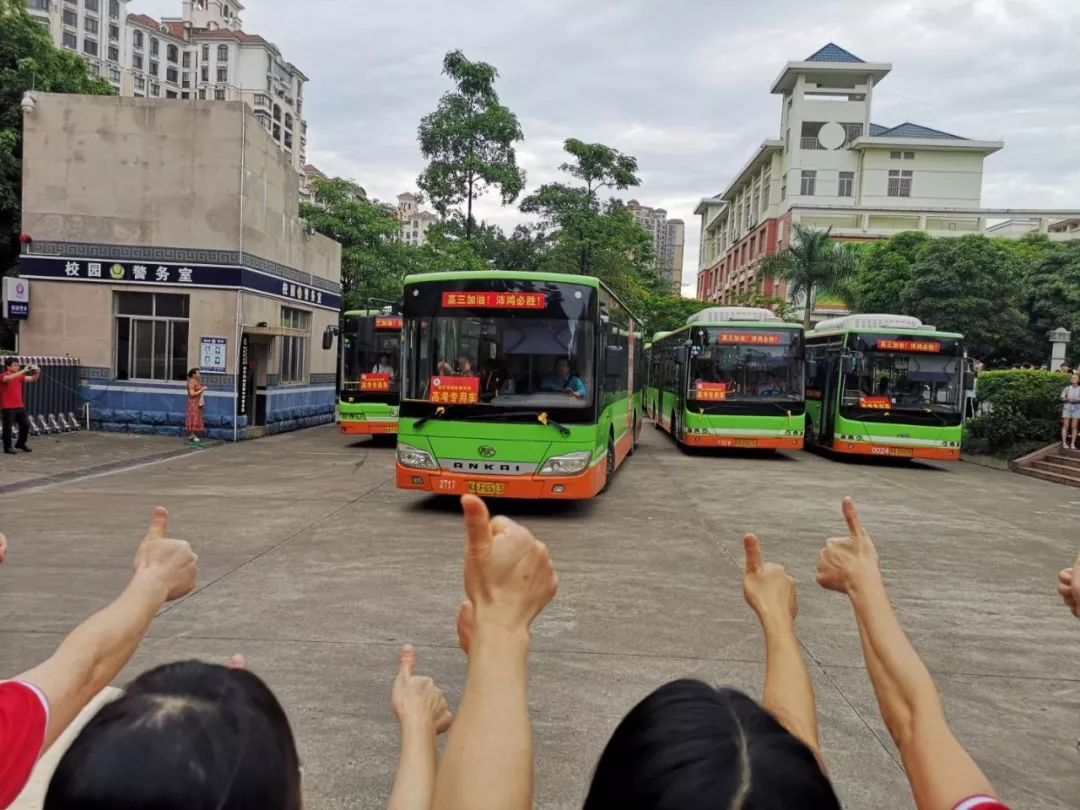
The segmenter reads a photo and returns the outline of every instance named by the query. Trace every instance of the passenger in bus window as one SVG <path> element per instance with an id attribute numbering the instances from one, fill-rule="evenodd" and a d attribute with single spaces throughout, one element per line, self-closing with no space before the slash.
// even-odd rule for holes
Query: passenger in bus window
<path id="1" fill-rule="evenodd" d="M 569 358 L 564 356 L 558 358 L 555 362 L 553 375 L 546 377 L 541 384 L 541 391 L 563 391 L 577 399 L 584 399 L 587 395 L 587 390 L 585 385 L 579 377 L 571 373 Z"/>
<path id="2" fill-rule="evenodd" d="M 391 377 L 395 376 L 396 372 L 391 363 L 389 355 L 384 353 L 379 356 L 378 361 L 373 367 L 371 373 L 374 374 L 378 374 L 387 375 Z"/>
<path id="3" fill-rule="evenodd" d="M 440 375 L 447 376 L 475 376 L 474 366 L 470 358 L 466 355 L 462 354 L 457 357 L 456 366 L 452 366 L 445 360 L 439 361 L 438 368 Z"/>

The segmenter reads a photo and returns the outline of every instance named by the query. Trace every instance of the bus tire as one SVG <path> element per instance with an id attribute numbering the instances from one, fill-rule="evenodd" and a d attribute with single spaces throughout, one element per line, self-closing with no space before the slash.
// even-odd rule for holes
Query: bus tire
<path id="1" fill-rule="evenodd" d="M 616 453 L 613 435 L 609 433 L 609 438 L 607 446 L 606 465 L 606 471 L 605 482 L 600 492 L 603 493 L 607 491 L 614 475 L 616 463 Z"/>
<path id="2" fill-rule="evenodd" d="M 677 420 L 677 411 L 673 410 L 671 417 L 671 435 L 677 444 L 681 443 L 681 427 Z"/>

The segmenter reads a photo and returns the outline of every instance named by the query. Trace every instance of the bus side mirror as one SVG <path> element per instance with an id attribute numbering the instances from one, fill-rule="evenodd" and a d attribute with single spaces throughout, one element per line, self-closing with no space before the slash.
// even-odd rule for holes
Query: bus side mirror
<path id="1" fill-rule="evenodd" d="M 843 368 L 846 373 L 855 374 L 858 370 L 859 361 L 857 355 L 853 354 L 846 354 L 843 359 Z"/>
<path id="2" fill-rule="evenodd" d="M 680 346 L 675 349 L 675 356 L 677 364 L 683 365 L 687 363 L 688 351 L 685 346 Z"/>
<path id="3" fill-rule="evenodd" d="M 324 331 L 322 338 L 322 346 L 323 350 L 328 350 L 332 349 L 336 329 L 332 326 L 328 326 Z"/>

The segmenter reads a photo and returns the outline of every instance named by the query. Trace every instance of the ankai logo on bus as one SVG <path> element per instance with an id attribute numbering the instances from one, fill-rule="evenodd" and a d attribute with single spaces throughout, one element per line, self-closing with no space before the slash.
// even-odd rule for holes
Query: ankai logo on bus
<path id="1" fill-rule="evenodd" d="M 880 339 L 876 343 L 876 348 L 883 351 L 896 351 L 930 353 L 940 353 L 941 349 L 941 342 L 931 341 L 917 341 Z"/>
<path id="2" fill-rule="evenodd" d="M 517 309 L 542 310 L 547 309 L 547 295 L 543 293 L 502 293 L 501 292 L 443 292 L 442 297 L 442 307 L 447 308 Z"/>

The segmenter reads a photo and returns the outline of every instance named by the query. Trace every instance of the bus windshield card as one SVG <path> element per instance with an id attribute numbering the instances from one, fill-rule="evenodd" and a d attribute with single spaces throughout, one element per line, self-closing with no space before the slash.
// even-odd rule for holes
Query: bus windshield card
<path id="1" fill-rule="evenodd" d="M 434 376 L 430 378 L 429 395 L 429 400 L 434 403 L 457 404 L 474 404 L 478 402 L 480 381 L 479 377 Z"/>
<path id="2" fill-rule="evenodd" d="M 695 387 L 695 399 L 703 401 L 726 401 L 727 388 L 727 384 L 723 383 L 718 383 L 696 382 Z"/>
<path id="3" fill-rule="evenodd" d="M 375 330 L 387 330 L 400 331 L 403 327 L 403 319 L 400 317 L 375 317 Z"/>
<path id="4" fill-rule="evenodd" d="M 782 336 L 775 334 L 747 333 L 721 333 L 718 337 L 718 343 L 721 345 L 780 345 L 782 342 Z"/>
<path id="5" fill-rule="evenodd" d="M 507 293 L 493 292 L 443 292 L 442 297 L 442 307 L 447 308 L 514 309 L 537 310 L 543 310 L 547 308 L 547 293 Z"/>
<path id="6" fill-rule="evenodd" d="M 932 341 L 921 341 L 899 340 L 879 339 L 876 343 L 876 349 L 883 351 L 918 352 L 923 353 L 941 353 L 941 346 L 940 342 Z"/>
<path id="7" fill-rule="evenodd" d="M 365 373 L 360 374 L 360 390 L 368 392 L 389 392 L 391 389 L 391 376 L 387 374 Z"/>

